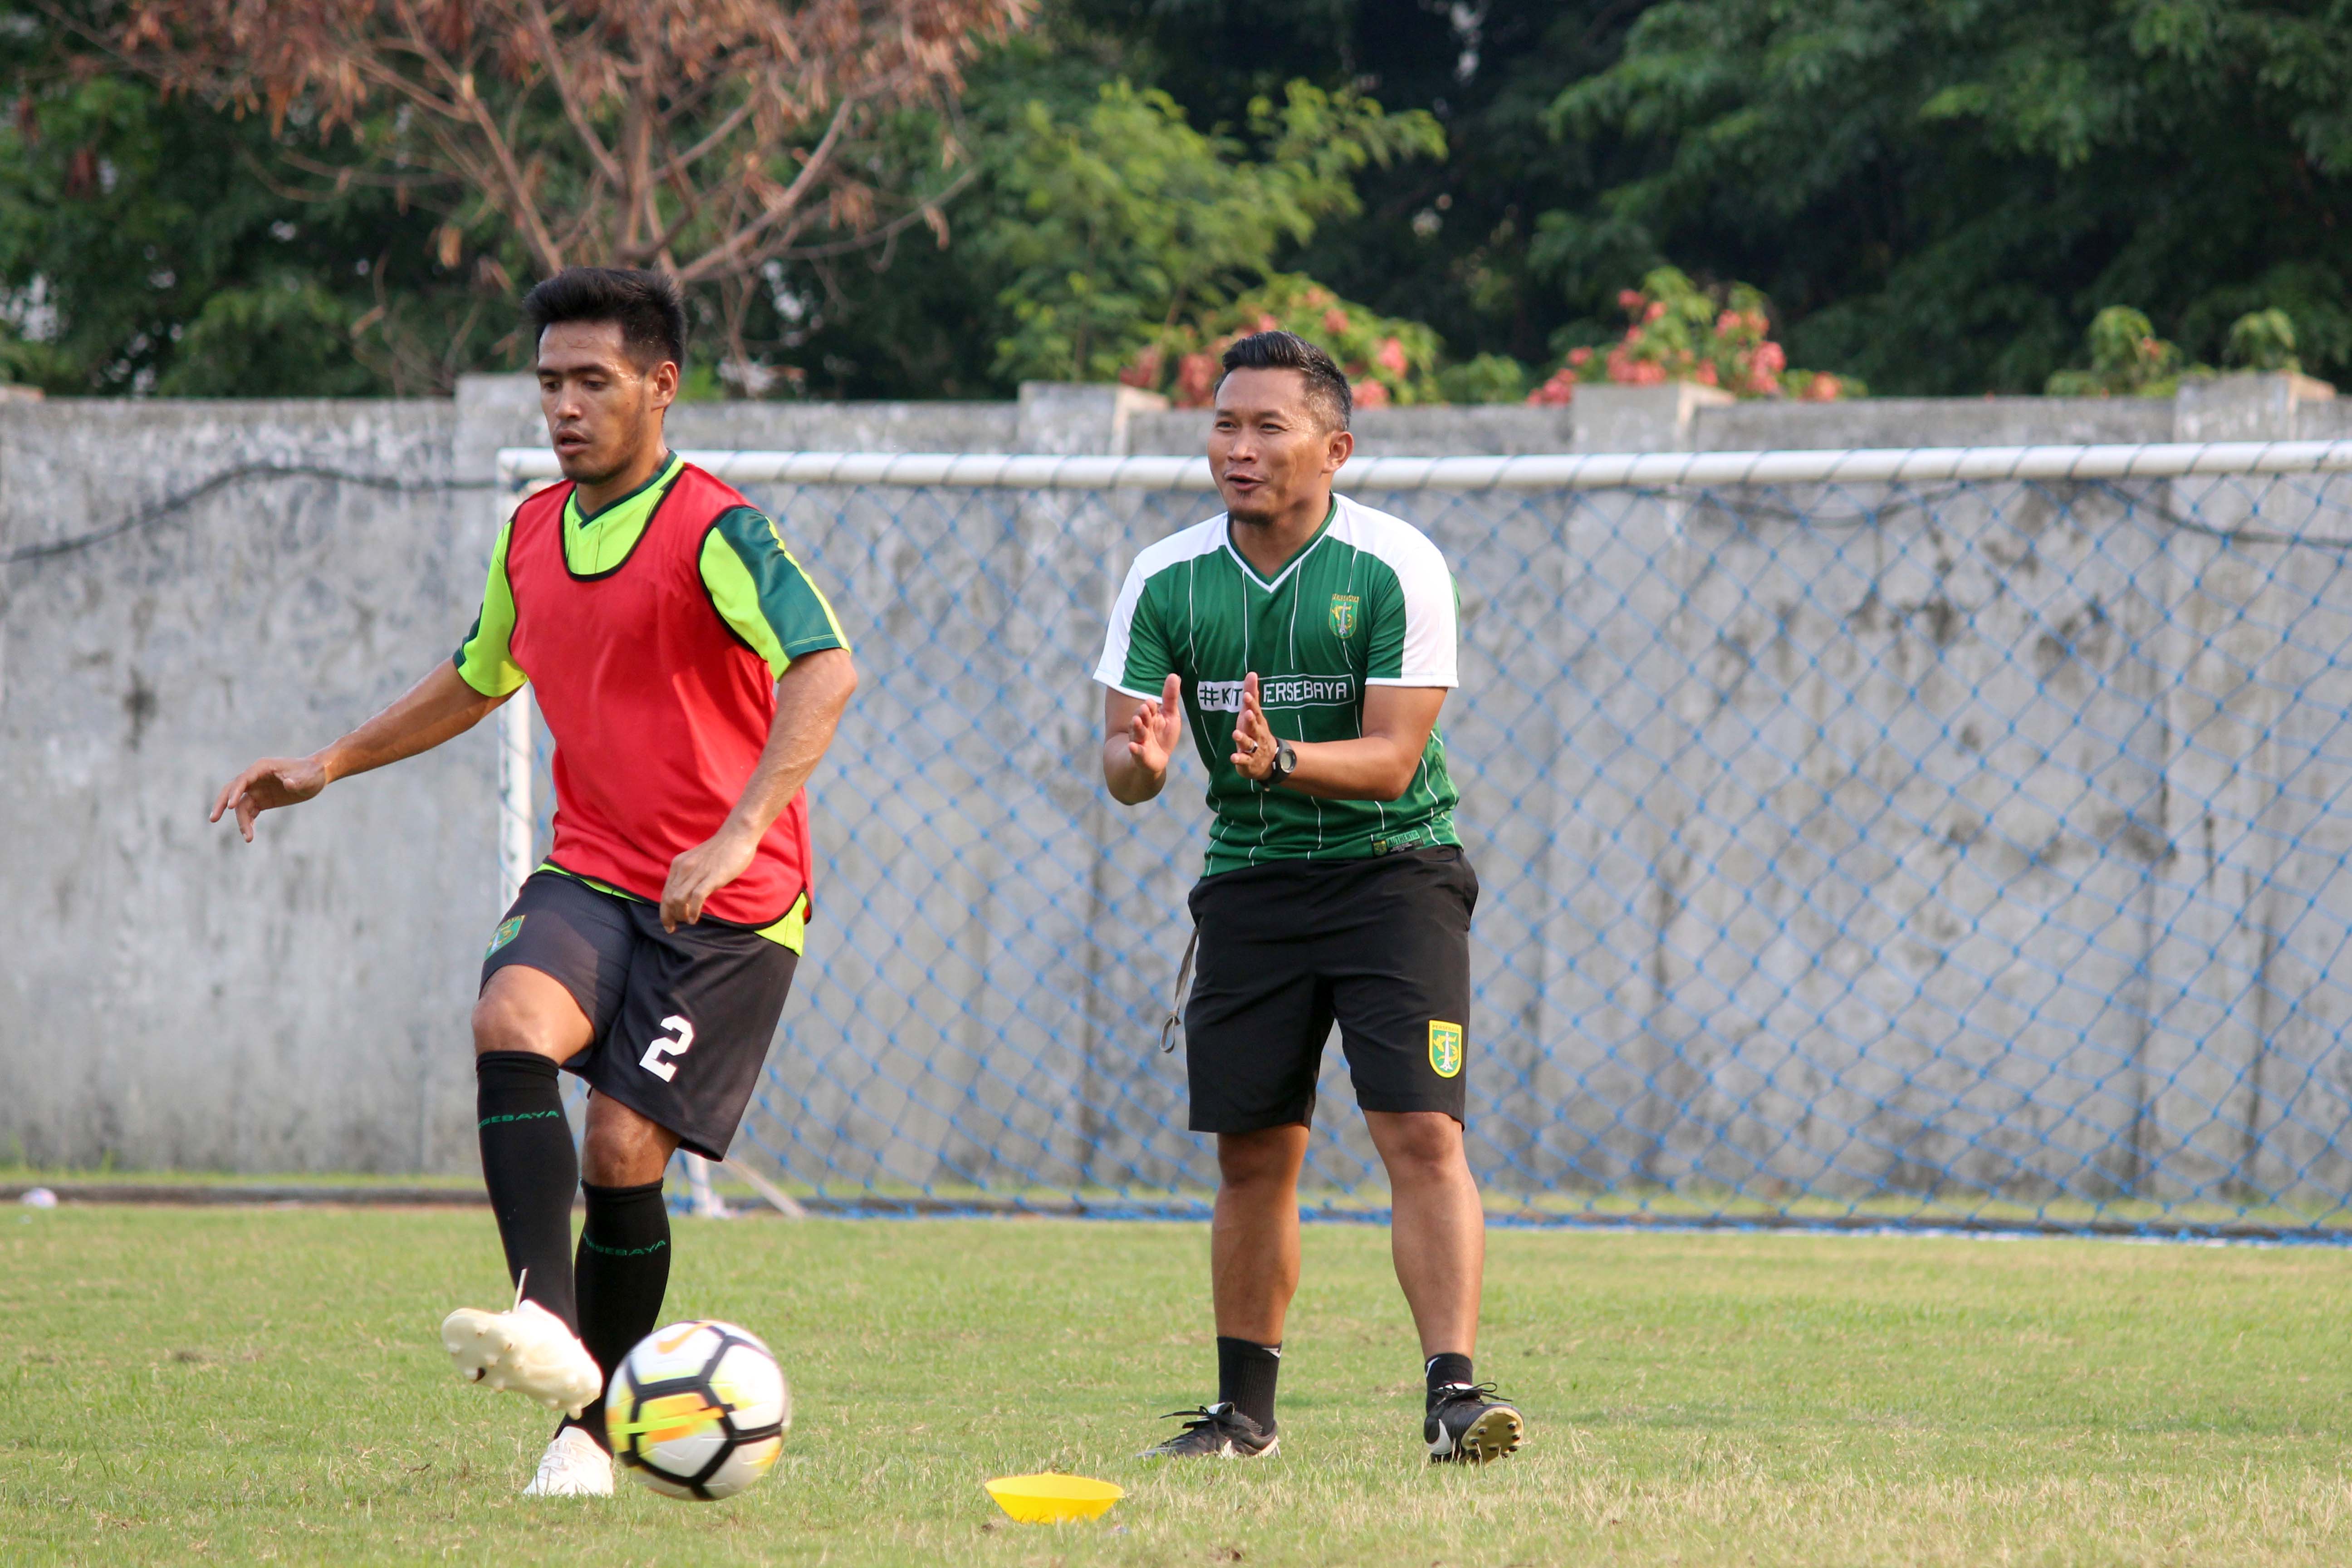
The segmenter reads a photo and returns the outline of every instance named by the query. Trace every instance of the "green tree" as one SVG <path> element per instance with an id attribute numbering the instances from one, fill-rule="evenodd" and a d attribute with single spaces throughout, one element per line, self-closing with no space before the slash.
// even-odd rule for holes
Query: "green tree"
<path id="1" fill-rule="evenodd" d="M 1065 0 L 1084 23 L 1121 41 L 1129 72 L 1173 96 L 1199 126 L 1243 128 L 1250 97 L 1276 94 L 1291 79 L 1369 93 L 1393 110 L 1425 110 L 1444 130 L 1447 155 L 1369 170 L 1357 181 L 1362 211 L 1327 220 L 1280 260 L 1383 312 L 1429 322 L 1465 364 L 1449 381 L 1465 395 L 1490 396 L 1525 378 L 1500 364 L 1502 355 L 1533 363 L 1554 355 L 1561 329 L 1588 315 L 1580 342 L 1607 335 L 1606 301 L 1658 261 L 1647 237 L 1621 234 L 1591 259 L 1612 280 L 1589 299 L 1570 299 L 1538 264 L 1536 218 L 1545 211 L 1584 211 L 1617 179 L 1634 174 L 1613 132 L 1560 141 L 1551 133 L 1549 108 L 1562 89 L 1614 63 L 1641 0 L 1485 0 L 1457 5 L 1427 0 Z M 1465 365 L 1482 353 L 1490 358 L 1475 374 Z"/>
<path id="2" fill-rule="evenodd" d="M 1557 207 L 1543 217 L 1540 259 L 1569 297 L 1592 307 L 1615 287 L 1629 247 L 1710 274 L 1756 279 L 1784 314 L 1790 350 L 1809 362 L 1862 374 L 1881 389 L 1921 393 L 2034 390 L 2074 357 L 2089 318 L 2116 300 L 2137 300 L 2191 357 L 2218 357 L 2231 322 L 2275 305 L 2291 315 L 2302 358 L 2323 374 L 2352 373 L 2352 228 L 2341 217 L 2352 205 L 2352 3 L 2328 0 L 2263 7 L 2239 0 L 1847 0 L 1811 6 L 1769 0 L 1667 0 L 1640 16 L 1616 64 L 1559 92 L 1551 114 L 1563 148 L 1608 141 L 1642 163 L 1588 205 Z"/>
<path id="3" fill-rule="evenodd" d="M 1355 92 L 1279 87 L 1239 127 L 1202 130 L 1170 97 L 1129 81 L 1125 71 L 1142 57 L 1130 41 L 1089 27 L 1065 10 L 1050 9 L 1040 24 L 971 69 L 959 130 L 977 172 L 973 184 L 944 209 L 947 238 L 914 234 L 875 252 L 797 261 L 773 273 L 748 334 L 759 353 L 800 373 L 788 384 L 821 395 L 1000 397 L 1025 375 L 1110 377 L 1156 345 L 1167 384 L 1188 343 L 1213 337 L 1243 290 L 1274 289 L 1286 300 L 1315 286 L 1285 269 L 1305 238 L 1360 210 L 1361 184 L 1444 150 L 1429 115 L 1388 112 Z M 1409 373 L 1399 377 L 1371 356 L 1368 374 L 1409 396 L 1426 359 L 1418 328 L 1405 331 Z M 1350 306 L 1352 322 L 1380 315 Z"/>
<path id="4" fill-rule="evenodd" d="M 1251 132 L 1267 150 L 1253 160 L 1236 140 L 1192 129 L 1172 98 L 1121 81 L 1107 84 L 1085 114 L 1060 120 L 1044 101 L 1032 100 L 996 179 L 1013 211 L 974 240 L 975 259 L 1008 275 L 998 302 L 1011 313 L 1011 329 L 998 345 L 1000 370 L 1012 376 L 1108 380 L 1164 332 L 1267 279 L 1284 247 L 1309 237 L 1319 219 L 1358 210 L 1353 177 L 1363 167 L 1444 151 L 1439 130 L 1426 113 L 1385 114 L 1375 102 L 1294 82 L 1279 108 L 1261 98 L 1249 105 Z"/>
<path id="5" fill-rule="evenodd" d="M 496 339 L 478 310 L 482 282 L 470 271 L 442 268 L 432 253 L 436 220 L 372 186 L 307 203 L 274 188 L 260 172 L 269 153 L 267 128 L 183 101 L 166 102 L 139 81 L 82 69 L 40 11 L 0 6 L 0 79 L 9 111 L 0 122 L 0 374 L 59 394 L 154 392 L 217 395 L 323 395 L 437 390 Z"/>

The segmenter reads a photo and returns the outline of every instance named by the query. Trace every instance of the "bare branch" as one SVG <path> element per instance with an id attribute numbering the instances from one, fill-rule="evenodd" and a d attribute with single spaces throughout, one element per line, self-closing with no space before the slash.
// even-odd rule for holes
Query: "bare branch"
<path id="1" fill-rule="evenodd" d="M 762 232 L 797 210 L 807 191 L 825 174 L 856 103 L 846 100 L 838 107 L 820 142 L 811 152 L 797 176 L 779 195 L 764 204 L 764 211 L 757 220 L 739 227 L 724 243 L 708 252 L 688 268 L 679 270 L 679 281 L 687 284 L 726 271 L 737 255 L 750 246 Z"/>
<path id="2" fill-rule="evenodd" d="M 939 208 L 978 177 L 978 169 L 968 168 L 950 184 L 912 209 L 876 227 L 851 237 L 814 246 L 765 252 L 759 259 L 808 260 L 846 255 L 872 248 L 919 223 L 935 226 L 942 223 Z"/>
<path id="3" fill-rule="evenodd" d="M 309 176 L 407 189 L 441 179 L 458 182 L 507 223 L 542 268 L 577 258 L 659 265 L 698 285 L 744 278 L 779 254 L 835 255 L 886 243 L 912 221 L 936 222 L 938 195 L 887 220 L 924 182 L 924 170 L 863 130 L 879 110 L 927 107 L 944 111 L 940 153 L 955 162 L 952 100 L 973 49 L 1024 23 L 1034 0 L 120 0 L 119 25 L 108 33 L 67 14 L 64 0 L 33 0 L 45 14 L 164 86 L 246 111 L 268 109 L 290 167 Z M 349 127 L 360 146 L 348 166 L 297 153 L 292 125 L 323 139 Z M 820 222 L 835 232 L 822 247 L 800 245 Z"/>
<path id="4" fill-rule="evenodd" d="M 595 132 L 578 97 L 570 73 L 562 68 L 562 52 L 542 0 L 520 0 L 520 5 L 541 51 L 541 61 L 562 104 L 563 112 L 580 142 L 604 178 L 615 185 L 623 179 L 620 164 Z"/>

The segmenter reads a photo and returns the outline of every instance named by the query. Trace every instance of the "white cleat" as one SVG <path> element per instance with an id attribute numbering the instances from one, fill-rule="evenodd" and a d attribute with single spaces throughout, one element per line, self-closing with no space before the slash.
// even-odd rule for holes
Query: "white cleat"
<path id="1" fill-rule="evenodd" d="M 441 1337 L 463 1380 L 501 1390 L 512 1390 L 576 1418 L 603 1389 L 603 1379 L 593 1358 L 564 1322 L 535 1302 L 523 1300 L 509 1310 L 495 1312 L 466 1308 L 452 1312 L 441 1325 Z"/>
<path id="2" fill-rule="evenodd" d="M 613 1460 L 583 1428 L 568 1426 L 560 1431 L 545 1450 L 534 1477 L 521 1494 L 527 1497 L 610 1497 L 614 1494 Z"/>

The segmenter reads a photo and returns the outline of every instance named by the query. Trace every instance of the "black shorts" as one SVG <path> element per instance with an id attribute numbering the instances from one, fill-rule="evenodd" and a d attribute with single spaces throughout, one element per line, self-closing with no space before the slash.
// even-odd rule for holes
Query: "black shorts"
<path id="1" fill-rule="evenodd" d="M 1220 874 L 1198 883 L 1189 898 L 1200 941 L 1197 976 L 1184 1014 L 1192 1129 L 1200 1132 L 1243 1132 L 1311 1121 L 1322 1050 L 1336 1020 L 1360 1105 L 1371 1112 L 1439 1111 L 1463 1121 L 1470 999 L 1468 931 L 1479 884 L 1461 848 L 1444 847 L 1338 862 L 1286 861 Z"/>
<path id="2" fill-rule="evenodd" d="M 594 1029 L 591 1046 L 562 1065 L 603 1093 L 677 1135 L 683 1147 L 714 1160 L 724 1158 L 765 1060 L 796 968 L 798 955 L 750 928 L 705 917 L 698 923 L 665 932 L 656 905 L 608 894 L 561 872 L 541 870 L 528 879 L 491 941 L 482 969 L 482 986 L 500 969 L 518 964 L 545 973 L 569 990 Z"/>

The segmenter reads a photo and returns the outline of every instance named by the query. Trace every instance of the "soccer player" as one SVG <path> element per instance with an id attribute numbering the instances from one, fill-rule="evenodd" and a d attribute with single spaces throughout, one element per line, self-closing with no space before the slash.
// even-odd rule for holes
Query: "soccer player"
<path id="1" fill-rule="evenodd" d="M 522 501 L 496 539 L 480 613 L 454 656 L 368 722 L 308 758 L 257 761 L 222 790 L 211 820 L 231 811 L 247 842 L 260 812 L 310 800 L 332 782 L 419 753 L 469 729 L 530 681 L 554 741 L 554 844 L 489 939 L 472 1020 L 483 1171 L 517 1296 L 511 1310 L 453 1311 L 441 1333 L 463 1376 L 567 1411 L 526 1494 L 611 1495 L 601 1395 L 609 1372 L 657 1322 L 671 1259 L 661 1176 L 676 1148 L 723 1159 L 767 1053 L 802 949 L 812 858 L 804 784 L 825 752 L 856 681 L 839 621 L 765 518 L 731 488 L 668 451 L 662 426 L 679 384 L 687 321 L 676 285 L 655 272 L 583 268 L 544 280 L 525 300 L 548 431 L 566 480 Z M 559 1068 L 589 1085 L 583 1151 L 577 1158 L 559 1091 Z M 587 1212 L 574 1254 L 569 1220 L 583 1174 Z"/>
<path id="2" fill-rule="evenodd" d="M 1456 798 L 1435 721 L 1456 676 L 1456 602 L 1442 553 L 1410 523 L 1332 494 L 1333 477 L 1352 453 L 1349 384 L 1324 352 L 1294 334 L 1273 331 L 1238 340 L 1224 354 L 1207 456 L 1226 511 L 1145 549 L 1124 581 L 1095 679 L 1107 688 L 1103 770 L 1111 796 L 1129 805 L 1156 797 L 1186 726 L 1209 773 L 1210 833 L 1204 876 L 1189 897 L 1200 942 L 1198 973 L 1185 1013 L 1192 1129 L 1216 1134 L 1220 1176 L 1210 1252 L 1220 1395 L 1146 1457 L 1258 1456 L 1276 1451 L 1275 1396 L 1285 1318 L 1300 1270 L 1297 1193 L 1323 1046 L 1336 1019 L 1356 1091 L 1392 1188 L 1394 1264 L 1419 1331 L 1427 1390 L 1423 1437 L 1431 1460 L 1485 1462 L 1520 1446 L 1521 1414 L 1472 1374 L 1484 1254 L 1483 1209 L 1462 1143 L 1470 996 L 1468 928 L 1478 889 L 1453 822 Z"/>

